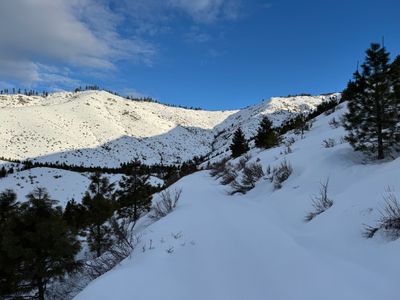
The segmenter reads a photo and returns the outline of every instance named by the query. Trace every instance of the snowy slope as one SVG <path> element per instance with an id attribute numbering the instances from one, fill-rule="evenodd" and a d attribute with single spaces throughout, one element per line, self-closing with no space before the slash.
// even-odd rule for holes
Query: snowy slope
<path id="1" fill-rule="evenodd" d="M 379 209 L 383 205 L 382 194 L 387 186 L 394 188 L 400 198 L 400 184 L 399 179 L 400 159 L 378 164 L 367 164 L 341 139 L 344 134 L 343 128 L 331 128 L 329 121 L 334 117 L 338 120 L 346 109 L 342 109 L 329 116 L 321 115 L 303 140 L 295 135 L 296 141 L 291 147 L 293 152 L 285 155 L 284 146 L 264 151 L 253 149 L 251 161 L 259 161 L 264 167 L 277 165 L 285 159 L 292 164 L 293 173 L 280 190 L 274 190 L 268 179 L 261 179 L 254 189 L 244 195 L 228 196 L 227 191 L 229 187 L 223 186 L 205 171 L 199 172 L 184 178 L 170 188 L 183 188 L 182 197 L 175 211 L 141 232 L 142 241 L 131 256 L 114 269 L 93 282 L 77 296 L 76 300 L 107 299 L 175 300 L 192 299 L 228 299 L 232 300 L 259 299 L 289 300 L 294 299 L 314 300 L 397 299 L 400 291 L 398 280 L 400 273 L 400 262 L 398 258 L 400 240 L 390 242 L 382 236 L 369 240 L 362 237 L 363 224 L 373 225 L 379 216 Z M 330 181 L 328 195 L 335 201 L 331 208 L 308 223 L 303 222 L 305 215 L 312 209 L 310 196 L 318 192 L 320 182 L 329 177 Z M 337 144 L 331 148 L 323 148 L 323 140 L 333 138 Z"/>
<path id="2" fill-rule="evenodd" d="M 196 155 L 207 153 L 213 137 L 209 131 L 234 111 L 216 112 L 183 109 L 170 107 L 155 103 L 132 101 L 101 91 L 93 91 L 77 93 L 61 93 L 53 94 L 46 98 L 17 95 L 0 95 L 0 134 L 2 141 L 0 148 L 1 157 L 15 159 L 37 158 L 42 161 L 58 161 L 76 164 L 116 166 L 123 162 L 138 158 L 149 164 L 162 161 L 172 163 L 176 160 L 187 160 Z"/>
<path id="3" fill-rule="evenodd" d="M 236 113 L 229 116 L 225 121 L 214 128 L 216 138 L 214 141 L 212 146 L 213 150 L 209 157 L 211 157 L 223 150 L 226 152 L 229 147 L 234 132 L 240 127 L 248 139 L 252 138 L 256 133 L 260 122 L 263 117 L 266 116 L 273 122 L 274 126 L 279 126 L 283 122 L 301 113 L 306 113 L 312 111 L 321 103 L 327 101 L 340 98 L 340 94 L 336 93 L 335 94 L 316 96 L 303 96 L 281 97 L 274 97 L 268 100 L 265 100 L 260 103 L 241 110 Z"/>
<path id="4" fill-rule="evenodd" d="M 2 139 L 0 146 L 0 156 L 10 159 L 31 159 L 50 162 L 65 162 L 70 164 L 113 167 L 136 158 L 147 164 L 162 162 L 167 163 L 179 163 L 197 156 L 220 151 L 226 147 L 234 130 L 240 125 L 249 137 L 254 133 L 263 114 L 270 115 L 276 125 L 294 114 L 314 109 L 321 102 L 327 100 L 329 96 L 275 98 L 239 111 L 206 111 L 175 108 L 156 103 L 133 101 L 122 98 L 103 91 L 89 91 L 76 93 L 54 93 L 45 98 L 36 96 L 12 95 L 0 95 L 0 135 Z"/>

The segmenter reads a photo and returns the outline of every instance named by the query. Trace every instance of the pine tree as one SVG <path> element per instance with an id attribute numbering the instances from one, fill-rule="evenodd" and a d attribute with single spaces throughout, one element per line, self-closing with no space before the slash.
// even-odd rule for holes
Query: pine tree
<path id="1" fill-rule="evenodd" d="M 0 169 L 0 178 L 5 177 L 7 175 L 7 171 L 4 166 Z"/>
<path id="2" fill-rule="evenodd" d="M 63 214 L 63 218 L 68 225 L 70 227 L 77 233 L 82 229 L 88 225 L 87 222 L 87 212 L 85 208 L 82 204 L 78 203 L 73 199 L 69 201 L 68 201 L 64 210 Z"/>
<path id="3" fill-rule="evenodd" d="M 232 144 L 230 146 L 231 154 L 233 158 L 239 157 L 240 156 L 248 151 L 249 149 L 248 143 L 240 127 L 235 132 L 232 140 Z"/>
<path id="4" fill-rule="evenodd" d="M 119 184 L 119 189 L 116 193 L 117 197 L 117 202 L 119 214 L 122 217 L 127 218 L 131 221 L 135 223 L 145 212 L 149 211 L 151 204 L 151 198 L 152 188 L 147 182 L 149 176 L 139 175 L 137 171 L 133 171 L 130 176 L 123 176 Z"/>
<path id="5" fill-rule="evenodd" d="M 1 230 L 2 224 L 5 224 L 10 217 L 14 215 L 18 208 L 19 204 L 17 201 L 17 197 L 16 193 L 12 190 L 10 189 L 6 189 L 5 191 L 0 193 L 0 232 Z"/>
<path id="6" fill-rule="evenodd" d="M 400 55 L 398 55 L 391 65 L 390 68 L 390 78 L 393 90 L 393 97 L 399 101 L 400 97 Z"/>
<path id="7" fill-rule="evenodd" d="M 43 300 L 45 295 L 46 286 L 54 279 L 64 276 L 66 273 L 74 271 L 80 264 L 75 260 L 75 256 L 80 248 L 79 243 L 62 218 L 62 211 L 60 207 L 54 207 L 55 201 L 50 199 L 45 189 L 41 188 L 37 188 L 27 196 L 28 202 L 22 204 L 15 215 L 6 222 L 1 240 L 1 258 L 2 265 L 2 269 L 8 270 L 12 269 L 12 277 L 8 280 L 6 293 L 14 295 L 24 295 L 36 292 L 37 299 Z M 6 282 L 1 277 L 1 285 Z"/>
<path id="8" fill-rule="evenodd" d="M 400 139 L 400 132 L 398 127 L 399 109 L 399 100 L 394 96 L 392 83 L 393 79 L 390 75 L 389 53 L 385 49 L 378 44 L 371 44 L 371 46 L 366 52 L 366 57 L 365 61 L 362 65 L 362 73 L 355 72 L 352 80 L 348 85 L 345 95 L 347 97 L 352 98 L 348 105 L 349 112 L 344 117 L 344 126 L 348 133 L 346 138 L 356 151 L 361 151 L 375 156 L 379 159 L 383 159 L 385 156 L 398 148 Z"/>
<path id="9" fill-rule="evenodd" d="M 264 117 L 260 123 L 257 133 L 255 137 L 255 145 L 259 148 L 266 148 L 264 149 L 270 148 L 278 144 L 279 140 L 278 136 L 275 130 L 272 126 L 273 126 L 273 123 L 267 118 L 269 117 Z"/>
<path id="10" fill-rule="evenodd" d="M 4 238 L 4 234 L 9 223 L 11 219 L 15 217 L 19 209 L 19 202 L 17 202 L 17 197 L 14 191 L 10 190 L 6 190 L 0 194 L 0 267 L 0 298 L 10 294 L 17 289 L 16 288 L 18 282 L 18 278 L 16 275 L 16 269 L 17 261 L 14 257 L 10 257 L 10 252 L 6 249 L 7 243 L 6 239 Z"/>
<path id="11" fill-rule="evenodd" d="M 90 177 L 91 181 L 88 190 L 83 197 L 82 202 L 87 211 L 87 220 L 89 224 L 88 229 L 89 233 L 88 238 L 88 243 L 91 251 L 95 252 L 97 257 L 101 256 L 111 245 L 112 241 L 112 230 L 110 224 L 106 223 L 113 215 L 114 208 L 114 204 L 112 200 L 112 193 L 115 185 L 110 183 L 107 177 L 103 177 L 100 173 L 96 173 Z"/>

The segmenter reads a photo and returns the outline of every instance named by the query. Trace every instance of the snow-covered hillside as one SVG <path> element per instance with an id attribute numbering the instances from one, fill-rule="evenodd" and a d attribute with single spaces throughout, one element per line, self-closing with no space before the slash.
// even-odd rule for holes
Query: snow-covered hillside
<path id="1" fill-rule="evenodd" d="M 244 195 L 228 195 L 230 187 L 222 185 L 206 171 L 199 172 L 182 179 L 170 188 L 182 188 L 183 194 L 175 211 L 140 232 L 141 242 L 129 258 L 116 267 L 93 282 L 77 296 L 77 300 L 105 299 L 178 300 L 182 299 L 279 300 L 306 299 L 355 300 L 397 299 L 400 292 L 398 281 L 400 274 L 400 263 L 398 256 L 400 249 L 400 240 L 391 241 L 381 235 L 369 240 L 361 236 L 365 224 L 373 225 L 379 217 L 379 210 L 383 204 L 382 194 L 388 186 L 395 190 L 400 197 L 400 183 L 399 179 L 400 159 L 377 164 L 364 162 L 342 138 L 346 132 L 340 127 L 332 126 L 334 117 L 338 121 L 346 108 L 342 108 L 329 116 L 321 115 L 302 139 L 290 133 L 287 138 L 296 138 L 289 152 L 285 145 L 264 151 L 253 149 L 249 163 L 258 161 L 264 168 L 278 166 L 284 159 L 292 165 L 293 173 L 280 189 L 276 190 L 267 178 L 260 179 L 253 190 Z M 307 213 L 313 210 L 310 197 L 318 192 L 320 186 L 329 177 L 328 196 L 334 201 L 333 206 L 307 224 L 304 220 Z M 324 141 L 330 140 L 329 148 L 323 147 Z"/>
<path id="2" fill-rule="evenodd" d="M 179 163 L 197 156 L 204 155 L 225 149 L 233 132 L 238 126 L 242 126 L 248 136 L 254 133 L 262 116 L 269 114 L 276 124 L 297 113 L 314 109 L 321 102 L 327 100 L 329 96 L 275 98 L 239 111 L 205 111 L 170 107 L 161 104 L 128 100 L 103 91 L 88 91 L 76 93 L 54 93 L 45 98 L 38 96 L 10 95 L 0 95 L 0 135 L 2 139 L 0 146 L 0 156 L 9 159 L 29 159 L 44 162 L 64 162 L 77 165 L 114 167 L 137 158 L 147 164 L 162 163 Z"/>
<path id="3" fill-rule="evenodd" d="M 208 152 L 212 137 L 210 130 L 230 115 L 234 111 L 215 112 L 168 107 L 160 104 L 127 100 L 103 91 L 91 91 L 78 93 L 61 93 L 53 94 L 46 98 L 17 95 L 6 95 L 0 96 L 1 107 L 0 112 L 0 133 L 2 140 L 0 151 L 3 157 L 14 159 L 30 159 L 35 158 L 40 161 L 61 162 L 67 162 L 73 164 L 117 166 L 121 163 L 138 158 L 148 164 L 163 161 L 169 163 L 190 159 L 195 155 L 200 155 Z"/>

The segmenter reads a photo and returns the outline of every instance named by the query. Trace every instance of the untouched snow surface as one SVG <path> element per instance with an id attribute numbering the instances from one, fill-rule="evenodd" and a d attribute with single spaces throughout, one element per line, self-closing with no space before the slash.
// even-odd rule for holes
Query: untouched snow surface
<path id="1" fill-rule="evenodd" d="M 343 128 L 330 128 L 329 121 L 334 117 L 338 120 L 345 110 L 341 109 L 330 116 L 320 116 L 303 139 L 295 135 L 296 142 L 291 146 L 293 153 L 285 154 L 285 146 L 263 151 L 253 149 L 251 162 L 259 160 L 265 170 L 268 165 L 275 166 L 285 159 L 292 164 L 293 173 L 280 190 L 274 190 L 272 184 L 265 178 L 259 181 L 254 189 L 244 195 L 228 196 L 229 187 L 223 186 L 205 171 L 199 172 L 184 178 L 170 188 L 183 188 L 182 197 L 175 211 L 141 231 L 141 243 L 130 256 L 118 266 L 93 282 L 74 299 L 79 300 L 105 299 L 180 300 L 228 299 L 233 300 L 257 299 L 289 300 L 294 299 L 311 300 L 398 299 L 400 292 L 398 281 L 400 274 L 400 240 L 390 241 L 382 236 L 367 240 L 361 236 L 365 224 L 374 225 L 383 204 L 382 194 L 388 186 L 395 190 L 400 197 L 400 183 L 399 179 L 400 159 L 377 164 L 365 164 L 360 156 L 354 153 L 348 144 L 342 142 Z M 329 177 L 329 196 L 334 202 L 332 207 L 308 223 L 303 222 L 305 215 L 312 210 L 310 196 L 318 192 L 320 183 Z M 336 145 L 330 149 L 322 147 L 323 139 L 335 139 Z"/>

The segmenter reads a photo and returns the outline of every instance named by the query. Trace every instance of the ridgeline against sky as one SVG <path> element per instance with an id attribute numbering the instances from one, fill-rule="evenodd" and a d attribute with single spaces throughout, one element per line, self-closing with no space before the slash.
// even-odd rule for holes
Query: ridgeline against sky
<path id="1" fill-rule="evenodd" d="M 399 32 L 400 22 L 398 15 L 400 4 L 397 0 L 336 1 L 254 0 L 170 0 L 166 1 L 148 0 L 84 0 L 80 1 L 52 0 L 5 0 L 0 2 L 0 88 L 34 88 L 38 90 L 70 90 L 81 85 L 96 84 L 124 95 L 137 96 L 149 96 L 170 103 L 214 109 L 229 109 L 242 107 L 272 96 L 302 93 L 315 94 L 340 91 L 345 87 L 348 77 L 356 67 L 354 62 L 363 59 L 363 50 L 373 41 L 381 42 L 382 36 L 389 51 L 397 53 L 400 46 Z"/>

